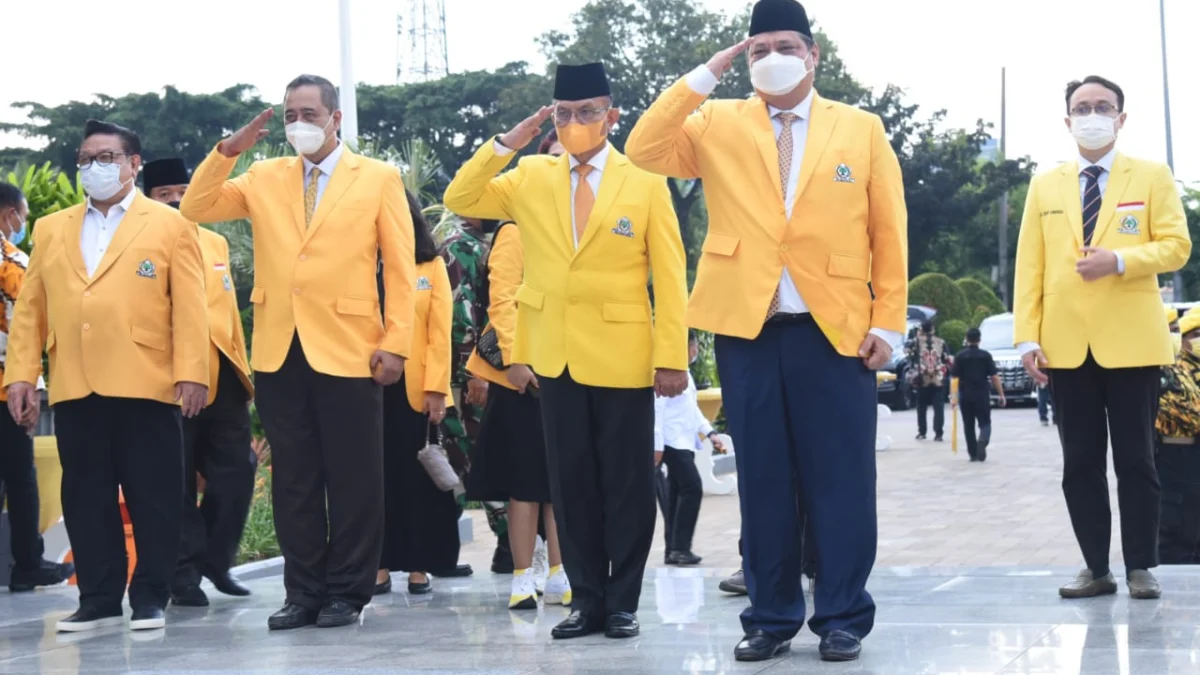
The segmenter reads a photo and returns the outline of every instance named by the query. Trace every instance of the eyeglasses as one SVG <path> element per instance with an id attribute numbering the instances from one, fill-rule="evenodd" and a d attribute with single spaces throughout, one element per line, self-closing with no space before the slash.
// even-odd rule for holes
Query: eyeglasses
<path id="1" fill-rule="evenodd" d="M 123 152 L 117 152 L 105 151 L 91 157 L 80 155 L 77 158 L 77 166 L 80 170 L 85 169 L 91 166 L 93 162 L 97 163 L 100 167 L 106 167 L 116 163 L 121 163 L 120 157 L 128 157 L 129 155 Z"/>
<path id="2" fill-rule="evenodd" d="M 1078 117 L 1087 116 L 1094 113 L 1107 116 L 1118 112 L 1118 109 L 1111 104 L 1103 101 L 1094 106 L 1084 103 L 1078 105 L 1070 110 L 1071 116 Z"/>
<path id="3" fill-rule="evenodd" d="M 584 108 L 576 110 L 556 106 L 554 112 L 554 119 L 557 126 L 565 126 L 571 123 L 573 119 L 577 119 L 580 123 L 585 125 L 594 123 L 601 120 L 611 108 L 611 106 L 599 108 Z"/>

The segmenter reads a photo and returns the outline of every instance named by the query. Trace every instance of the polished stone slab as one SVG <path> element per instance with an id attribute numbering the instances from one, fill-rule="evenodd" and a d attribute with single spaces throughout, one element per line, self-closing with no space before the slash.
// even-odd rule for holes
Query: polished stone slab
<path id="1" fill-rule="evenodd" d="M 190 675 L 359 674 L 407 673 L 476 675 L 680 673 L 846 673 L 880 675 L 1164 675 L 1200 673 L 1200 568 L 1159 568 L 1165 592 L 1160 601 L 1130 601 L 1126 594 L 1070 603 L 1057 598 L 1056 589 L 1076 570 L 1014 567 L 950 568 L 913 567 L 877 570 L 869 586 L 879 606 L 876 629 L 865 642 L 862 660 L 848 664 L 824 664 L 816 656 L 816 638 L 806 631 L 796 638 L 791 655 L 768 663 L 744 664 L 733 661 L 732 648 L 742 634 L 737 616 L 747 601 L 722 594 L 715 588 L 722 570 L 657 568 L 648 573 L 643 594 L 641 637 L 616 642 L 599 636 L 561 643 L 549 639 L 549 628 L 567 613 L 557 606 L 527 613 L 506 611 L 509 578 L 484 574 L 470 579 L 436 579 L 433 595 L 414 598 L 398 592 L 381 598 L 368 607 L 359 626 L 268 633 L 265 619 L 283 602 L 279 577 L 250 581 L 256 595 L 246 599 L 225 598 L 209 589 L 213 604 L 207 609 L 170 608 L 166 630 L 135 634 L 119 627 L 82 635 L 55 634 L 54 622 L 76 608 L 75 588 L 56 588 L 32 594 L 0 594 L 0 674 L 174 673 Z"/>

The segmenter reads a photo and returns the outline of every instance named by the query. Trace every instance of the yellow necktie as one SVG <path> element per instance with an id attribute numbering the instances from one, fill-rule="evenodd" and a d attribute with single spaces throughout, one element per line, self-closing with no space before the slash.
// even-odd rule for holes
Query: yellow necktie
<path id="1" fill-rule="evenodd" d="M 578 184 L 575 192 L 574 211 L 576 246 L 582 241 L 589 217 L 595 202 L 595 195 L 587 178 L 594 167 L 587 164 L 581 164 L 575 168 L 578 178 Z"/>
<path id="2" fill-rule="evenodd" d="M 788 183 L 791 171 L 793 150 L 793 135 L 791 129 L 792 123 L 799 117 L 793 112 L 781 112 L 776 115 L 782 125 L 782 129 L 777 139 L 781 185 L 781 191 L 786 201 L 787 195 Z M 778 312 L 780 305 L 779 289 L 777 285 L 769 305 L 766 318 L 769 319 Z"/>
<path id="3" fill-rule="evenodd" d="M 308 185 L 305 191 L 304 199 L 305 209 L 306 227 L 311 225 L 316 205 L 318 192 L 318 180 L 321 174 L 321 168 L 314 166 L 310 172 Z"/>

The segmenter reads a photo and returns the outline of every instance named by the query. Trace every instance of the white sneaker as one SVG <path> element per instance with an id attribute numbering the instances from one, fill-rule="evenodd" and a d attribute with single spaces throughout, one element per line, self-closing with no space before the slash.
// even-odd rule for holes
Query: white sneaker
<path id="1" fill-rule="evenodd" d="M 530 571 L 533 576 L 538 593 L 543 593 L 549 573 L 548 554 L 545 540 L 540 535 L 537 536 Z"/>
<path id="2" fill-rule="evenodd" d="M 530 609 L 536 610 L 538 606 L 537 590 L 531 569 L 524 570 L 515 570 L 513 575 L 509 605 L 510 610 L 519 609 L 523 610 Z"/>
<path id="3" fill-rule="evenodd" d="M 559 605 L 570 606 L 572 603 L 572 591 L 570 587 L 569 581 L 562 566 L 557 566 L 552 575 L 550 575 L 545 584 L 544 601 L 547 605 Z"/>

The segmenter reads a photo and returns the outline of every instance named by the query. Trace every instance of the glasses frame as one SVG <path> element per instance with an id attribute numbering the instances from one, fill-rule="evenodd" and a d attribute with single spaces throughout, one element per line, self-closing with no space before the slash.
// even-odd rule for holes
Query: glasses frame
<path id="1" fill-rule="evenodd" d="M 574 110 L 567 108 L 561 108 L 556 103 L 552 115 L 557 126 L 564 126 L 578 120 L 580 124 L 586 125 L 593 124 L 603 119 L 612 108 L 611 104 L 595 110 L 587 109 Z M 564 120 L 560 117 L 560 110 L 569 113 L 570 116 Z M 587 113 L 590 119 L 585 119 L 584 113 Z"/>
<path id="2" fill-rule="evenodd" d="M 127 159 L 133 155 L 123 151 L 113 152 L 105 151 L 94 157 L 89 159 L 85 162 L 80 162 L 77 155 L 76 166 L 80 171 L 90 166 L 94 163 L 98 163 L 102 167 L 114 164 L 123 164 L 124 160 L 117 162 L 116 157 L 123 157 Z M 99 157 L 106 154 L 113 154 L 113 161 L 101 161 Z"/>
<path id="3" fill-rule="evenodd" d="M 1103 116 L 1108 116 L 1115 117 L 1120 115 L 1121 111 L 1117 106 L 1106 101 L 1102 101 L 1095 106 L 1086 103 L 1082 103 L 1072 108 L 1069 112 L 1071 117 L 1085 117 L 1090 115 L 1094 112 Z M 1111 109 L 1107 111 L 1102 111 L 1098 109 L 1102 105 Z"/>

